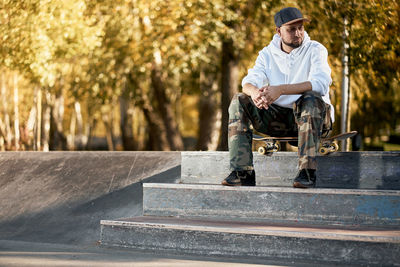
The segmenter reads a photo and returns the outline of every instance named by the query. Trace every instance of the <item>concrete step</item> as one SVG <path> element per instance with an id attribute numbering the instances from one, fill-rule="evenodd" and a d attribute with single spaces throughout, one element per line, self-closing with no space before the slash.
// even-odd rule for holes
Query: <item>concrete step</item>
<path id="1" fill-rule="evenodd" d="M 391 226 L 400 226 L 400 191 L 359 190 L 353 189 L 304 189 L 269 187 L 229 187 L 218 185 L 177 184 L 143 183 L 143 215 L 164 216 L 212 217 L 227 218 L 235 218 L 259 221 L 288 222 L 301 222 L 321 224 L 345 224 Z"/>
<path id="2" fill-rule="evenodd" d="M 318 156 L 317 187 L 324 188 L 370 189 L 400 190 L 400 152 L 337 152 L 324 156 Z M 220 184 L 223 179 L 229 174 L 229 156 L 228 152 L 182 152 L 182 175 L 181 179 L 183 183 L 191 183 Z M 294 152 L 277 152 L 267 156 L 253 153 L 257 184 L 269 186 L 291 186 L 293 179 L 297 173 L 298 155 Z"/>
<path id="3" fill-rule="evenodd" d="M 264 223 L 236 222 L 221 220 L 146 216 L 112 221 L 106 220 L 101 220 L 101 245 L 109 246 L 172 252 L 183 254 L 210 255 L 219 255 L 235 257 L 250 257 L 307 261 L 326 263 L 373 265 L 400 266 L 400 231 L 392 229 L 349 227 L 337 227 L 293 225 L 288 224 L 280 225 Z"/>

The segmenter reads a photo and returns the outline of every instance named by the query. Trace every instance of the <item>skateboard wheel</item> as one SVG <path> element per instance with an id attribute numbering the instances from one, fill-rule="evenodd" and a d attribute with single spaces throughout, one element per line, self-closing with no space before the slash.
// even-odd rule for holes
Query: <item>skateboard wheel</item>
<path id="1" fill-rule="evenodd" d="M 279 143 L 275 143 L 273 147 L 272 152 L 278 152 L 280 149 L 280 144 Z"/>
<path id="2" fill-rule="evenodd" d="M 258 148 L 258 153 L 262 155 L 265 155 L 266 153 L 266 148 L 262 146 Z"/>
<path id="3" fill-rule="evenodd" d="M 324 147 L 320 147 L 319 149 L 319 153 L 322 155 L 326 155 L 330 152 L 329 151 L 328 149 Z"/>

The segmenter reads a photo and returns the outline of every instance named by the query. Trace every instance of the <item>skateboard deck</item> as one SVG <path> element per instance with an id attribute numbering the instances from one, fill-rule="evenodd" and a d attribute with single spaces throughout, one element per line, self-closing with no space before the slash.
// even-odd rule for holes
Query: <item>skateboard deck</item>
<path id="1" fill-rule="evenodd" d="M 280 142 L 298 141 L 298 137 L 273 137 L 254 135 L 252 140 L 265 142 L 264 144 L 258 147 L 257 152 L 263 155 L 269 152 L 276 152 L 281 149 Z M 339 147 L 337 141 L 342 140 L 353 137 L 357 134 L 357 131 L 353 131 L 344 133 L 333 136 L 321 139 L 320 144 L 319 153 L 323 155 L 329 154 L 329 153 L 338 151 Z"/>

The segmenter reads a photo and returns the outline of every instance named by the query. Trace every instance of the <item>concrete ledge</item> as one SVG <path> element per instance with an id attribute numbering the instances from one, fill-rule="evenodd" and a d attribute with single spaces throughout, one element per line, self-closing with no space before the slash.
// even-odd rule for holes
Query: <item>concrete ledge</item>
<path id="1" fill-rule="evenodd" d="M 338 152 L 325 156 L 318 156 L 317 187 L 323 188 L 372 189 L 377 189 L 400 190 L 400 152 Z M 220 184 L 223 179 L 229 174 L 229 156 L 228 152 L 182 152 L 182 183 Z M 256 173 L 257 185 L 276 186 L 291 186 L 293 179 L 297 173 L 298 155 L 294 152 L 278 152 L 268 156 L 264 156 L 254 152 L 254 165 Z"/>
<path id="2" fill-rule="evenodd" d="M 161 184 L 149 183 L 143 185 L 143 214 L 154 216 L 175 216 L 231 218 L 250 220 L 284 222 L 282 221 L 303 222 L 321 224 L 325 223 L 332 224 L 345 224 L 393 226 L 400 226 L 400 191 L 359 190 L 339 189 L 310 189 L 306 190 L 290 188 L 252 187 L 228 187 L 216 185 Z"/>
<path id="3" fill-rule="evenodd" d="M 400 229 L 369 228 L 365 227 L 340 226 L 342 227 L 313 226 L 294 224 L 274 224 L 259 222 L 231 221 L 207 219 L 186 218 L 170 217 L 142 216 L 127 219 L 109 220 L 101 220 L 101 225 L 128 227 L 134 226 L 148 228 L 178 229 L 185 230 L 216 232 L 249 234 L 286 237 L 311 238 L 333 240 L 345 240 L 368 242 L 375 242 L 400 243 Z"/>
<path id="4" fill-rule="evenodd" d="M 335 262 L 343 264 L 394 265 L 400 263 L 400 231 L 354 229 L 332 229 L 321 227 L 297 227 L 284 225 L 280 226 L 256 223 L 236 222 L 209 220 L 200 220 L 176 218 L 163 218 L 147 216 L 111 221 L 101 221 L 101 244 L 105 246 L 111 246 L 160 251 L 171 251 L 188 254 L 268 258 L 277 258 L 295 260 L 312 260 L 316 262 Z"/>

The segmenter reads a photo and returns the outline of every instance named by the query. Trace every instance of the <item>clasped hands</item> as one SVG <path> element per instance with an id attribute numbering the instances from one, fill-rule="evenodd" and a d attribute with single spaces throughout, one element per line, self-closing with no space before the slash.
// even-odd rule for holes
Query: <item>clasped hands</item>
<path id="1" fill-rule="evenodd" d="M 281 92 L 280 88 L 277 86 L 265 86 L 257 90 L 254 90 L 251 96 L 252 99 L 257 108 L 262 109 L 262 108 L 267 109 L 269 108 L 269 104 L 270 106 L 275 100 L 279 98 L 282 93 Z"/>

